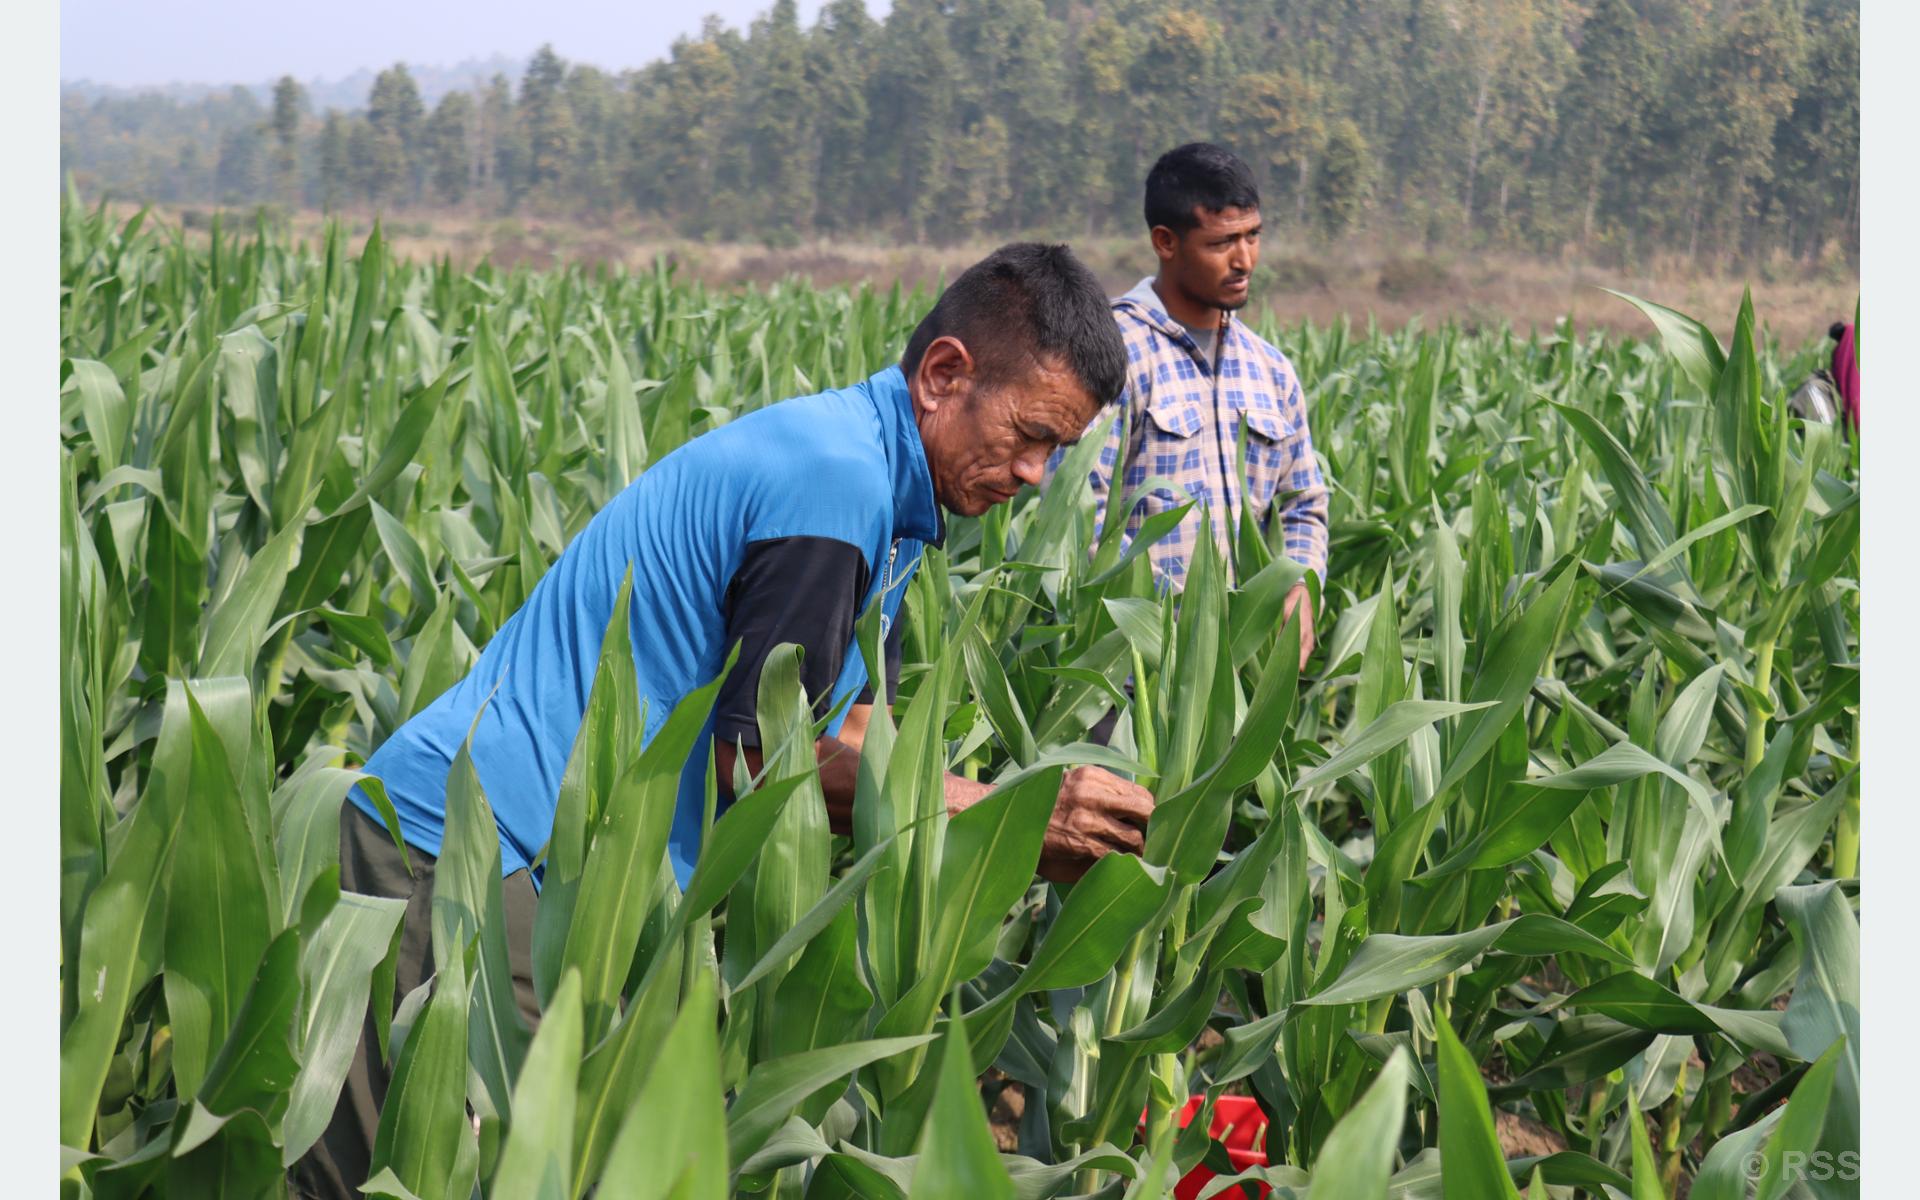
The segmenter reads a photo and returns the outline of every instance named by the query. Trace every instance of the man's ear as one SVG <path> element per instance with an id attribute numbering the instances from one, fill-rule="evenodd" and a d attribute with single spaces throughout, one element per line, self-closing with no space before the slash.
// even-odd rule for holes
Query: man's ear
<path id="1" fill-rule="evenodd" d="M 1151 243 L 1157 258 L 1163 263 L 1171 262 L 1176 256 L 1181 235 L 1164 225 L 1155 225 L 1150 232 Z"/>
<path id="2" fill-rule="evenodd" d="M 959 399 L 970 390 L 975 368 L 974 360 L 964 344 L 952 336 L 943 336 L 934 340 L 924 352 L 916 373 L 920 384 L 919 393 L 922 407 L 929 412 L 937 411 L 941 404 Z"/>

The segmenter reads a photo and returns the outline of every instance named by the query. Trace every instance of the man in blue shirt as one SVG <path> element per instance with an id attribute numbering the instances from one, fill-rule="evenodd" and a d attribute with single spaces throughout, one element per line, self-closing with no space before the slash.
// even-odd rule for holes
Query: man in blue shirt
<path id="1" fill-rule="evenodd" d="M 446 775 L 470 729 L 472 762 L 499 824 L 510 959 L 522 1008 L 537 1017 L 531 989 L 532 864 L 550 836 L 559 786 L 586 705 L 605 628 L 629 566 L 633 577 L 629 632 L 649 742 L 680 698 L 718 676 L 736 643 L 740 654 L 683 774 L 668 855 L 683 887 L 698 856 L 709 737 L 723 788 L 739 753 L 760 770 L 756 699 L 762 663 L 778 643 L 803 647 L 803 682 L 819 716 L 857 699 L 816 744 L 829 819 L 836 832 L 849 832 L 860 744 L 876 695 L 854 642 L 854 620 L 877 598 L 889 628 L 889 682 L 897 682 L 899 604 L 924 547 L 943 539 L 942 508 L 975 517 L 1043 479 L 1049 455 L 1074 439 L 1124 387 L 1125 352 L 1098 281 L 1064 246 L 1006 245 L 958 277 L 911 336 L 900 362 L 853 386 L 774 404 L 703 435 L 654 464 L 592 519 L 490 641 L 467 676 L 398 729 L 367 763 L 395 805 L 416 869 L 410 874 L 367 797 L 356 789 L 342 818 L 342 888 L 408 898 L 395 995 L 403 995 L 431 975 L 430 876 L 444 830 Z M 1075 879 L 1107 852 L 1139 852 L 1153 802 L 1145 789 L 1093 767 L 1065 776 L 1043 849 L 1041 872 L 1053 879 Z M 388 1074 L 363 1041 L 332 1123 L 303 1171 L 309 1191 L 350 1196 L 365 1176 Z M 983 797 L 990 786 L 948 775 L 947 808 L 954 813 Z"/>

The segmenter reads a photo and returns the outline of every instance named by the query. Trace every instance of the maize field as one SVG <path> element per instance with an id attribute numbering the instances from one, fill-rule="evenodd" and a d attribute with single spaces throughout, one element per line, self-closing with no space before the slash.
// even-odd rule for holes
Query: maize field
<path id="1" fill-rule="evenodd" d="M 335 230 L 317 247 L 216 227 L 199 243 L 66 200 L 61 217 L 61 1177 L 65 1196 L 277 1196 L 328 1120 L 369 1010 L 395 1071 L 366 1192 L 387 1197 L 1166 1197 L 1190 1172 L 1213 1172 L 1198 1194 L 1302 1198 L 1732 1200 L 1858 1195 L 1858 457 L 1836 430 L 1789 419 L 1785 400 L 1820 352 L 1770 340 L 1743 306 L 1728 346 L 1690 317 L 1644 302 L 1648 337 L 1261 326 L 1301 375 L 1332 500 L 1318 643 L 1304 670 L 1281 603 L 1302 573 L 1247 522 L 1225 562 L 1202 537 L 1179 601 L 1156 592 L 1143 548 L 1095 530 L 1084 437 L 1050 487 L 950 527 L 910 584 L 899 702 L 866 733 L 852 838 L 828 833 L 794 651 L 777 651 L 758 694 L 767 770 L 716 816 L 684 894 L 662 858 L 679 767 L 714 691 L 694 693 L 646 748 L 622 617 L 613 619 L 547 851 L 533 950 L 542 1020 L 523 1022 L 505 980 L 499 851 L 488 801 L 464 756 L 448 778 L 448 831 L 432 898 L 438 976 L 395 1002 L 398 901 L 340 891 L 341 802 L 371 750 L 454 681 L 591 515 L 663 454 L 746 410 L 862 378 L 895 359 L 931 294 L 795 284 L 721 293 L 652 272 L 506 271 L 398 261 Z M 1157 798 L 1143 856 L 1110 855 L 1073 886 L 1034 876 L 1061 770 L 1082 763 L 1129 773 Z M 947 769 L 999 784 L 987 800 L 949 819 L 938 781 Z M 1253 1162 L 1211 1115 L 1234 1099 L 1263 1118 Z M 859 626 L 869 664 L 881 654 L 877 612 Z M 1515 1155 L 1502 1138 L 1520 1125 L 1544 1152 Z M 1121 717 L 1108 746 L 1087 733 L 1113 707 Z"/>

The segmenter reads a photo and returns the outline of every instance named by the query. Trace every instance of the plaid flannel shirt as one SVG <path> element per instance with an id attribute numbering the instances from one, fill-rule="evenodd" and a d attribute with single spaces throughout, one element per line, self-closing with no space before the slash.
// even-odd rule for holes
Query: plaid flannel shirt
<path id="1" fill-rule="evenodd" d="M 1288 358 L 1229 314 L 1221 330 L 1217 366 L 1212 368 L 1184 327 L 1168 316 L 1147 280 L 1112 304 L 1129 357 L 1129 381 L 1123 397 L 1130 436 L 1120 490 L 1123 500 L 1153 475 L 1176 481 L 1187 495 L 1162 487 L 1146 493 L 1128 516 L 1123 539 L 1131 542 L 1146 517 L 1178 507 L 1190 497 L 1198 502 L 1174 530 L 1147 551 L 1156 574 L 1177 590 L 1184 584 L 1188 555 L 1200 532 L 1202 509 L 1210 512 L 1214 539 L 1231 572 L 1231 542 L 1245 504 L 1264 531 L 1278 515 L 1286 556 L 1325 575 L 1327 556 L 1327 491 L 1313 450 L 1302 389 Z M 1086 432 L 1106 439 L 1089 479 L 1096 499 L 1096 528 L 1104 528 L 1114 470 L 1124 457 L 1114 411 L 1104 410 Z M 1246 477 L 1239 480 L 1235 467 L 1240 420 L 1247 424 Z M 1049 470 L 1057 469 L 1063 455 L 1056 454 Z"/>

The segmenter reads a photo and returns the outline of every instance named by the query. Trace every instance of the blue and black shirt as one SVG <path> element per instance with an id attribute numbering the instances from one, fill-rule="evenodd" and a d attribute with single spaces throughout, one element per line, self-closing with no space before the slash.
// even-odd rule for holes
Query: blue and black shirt
<path id="1" fill-rule="evenodd" d="M 529 867 L 550 838 L 559 787 L 584 712 L 604 632 L 629 564 L 634 569 L 629 631 L 649 742 L 682 697 L 718 676 L 735 641 L 741 656 L 683 773 L 668 855 L 684 888 L 698 854 L 710 736 L 757 746 L 756 700 L 760 669 L 774 645 L 794 641 L 804 648 L 803 681 L 821 716 L 849 696 L 870 696 L 865 663 L 854 643 L 853 623 L 877 595 L 889 630 L 889 684 L 897 683 L 899 607 L 924 545 L 940 541 L 943 525 L 905 379 L 896 365 L 852 387 L 791 399 L 735 419 L 664 456 L 592 518 L 488 644 L 467 676 L 400 727 L 374 754 L 365 768 L 385 783 L 409 846 L 438 856 L 444 829 L 446 776 L 471 725 L 473 763 L 499 825 L 504 873 Z M 373 816 L 372 802 L 356 787 L 351 802 Z"/>

